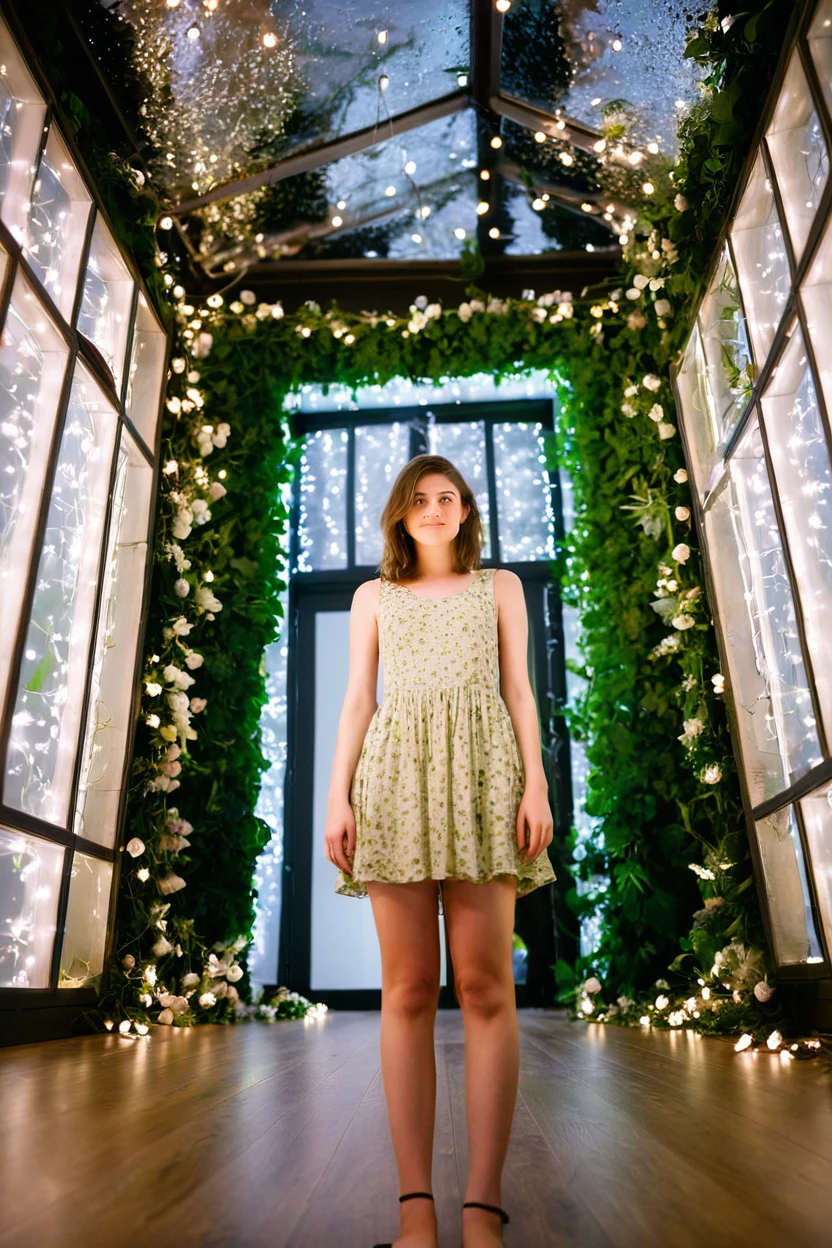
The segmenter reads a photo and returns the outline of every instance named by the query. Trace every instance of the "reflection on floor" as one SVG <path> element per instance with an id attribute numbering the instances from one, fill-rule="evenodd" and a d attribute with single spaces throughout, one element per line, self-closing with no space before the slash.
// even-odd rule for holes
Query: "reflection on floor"
<path id="1" fill-rule="evenodd" d="M 379 1072 L 378 1013 L 332 1012 L 323 1021 L 155 1030 L 149 1040 L 128 1041 L 112 1034 L 0 1050 L 0 1174 L 0 1244 L 37 1248 L 142 1244 L 239 1248 L 365 1248 L 397 1231 L 398 1191 Z M 813 1064 L 735 1054 L 730 1043 L 685 1033 L 652 1033 L 571 1023 L 557 1012 L 521 1011 L 522 1057 L 521 1085 L 502 1196 L 512 1222 L 505 1230 L 506 1247 L 617 1245 L 626 1248 L 817 1248 L 828 1243 L 832 1218 L 832 1121 L 829 1076 Z M 438 1107 L 434 1181 L 442 1247 L 459 1245 L 460 1201 L 466 1166 L 463 1029 L 459 1012 L 441 1011 L 437 1018 Z"/>

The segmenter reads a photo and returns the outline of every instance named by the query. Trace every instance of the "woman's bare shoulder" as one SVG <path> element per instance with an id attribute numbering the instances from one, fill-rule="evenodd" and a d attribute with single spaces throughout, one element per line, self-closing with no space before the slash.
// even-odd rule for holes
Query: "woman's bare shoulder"
<path id="1" fill-rule="evenodd" d="M 353 599 L 353 603 L 358 605 L 363 608 L 373 609 L 378 603 L 380 592 L 381 578 L 376 578 L 364 582 L 358 586 L 354 592 Z"/>

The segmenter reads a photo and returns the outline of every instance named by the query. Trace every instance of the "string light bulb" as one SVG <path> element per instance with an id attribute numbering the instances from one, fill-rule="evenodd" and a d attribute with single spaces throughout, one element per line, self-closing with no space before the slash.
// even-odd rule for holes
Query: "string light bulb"
<path id="1" fill-rule="evenodd" d="M 196 23 L 187 29 L 187 38 L 192 42 L 194 42 L 200 38 L 201 34 L 200 28 Z"/>
<path id="2" fill-rule="evenodd" d="M 380 45 L 386 45 L 388 42 L 388 31 L 385 29 L 377 31 L 377 43 Z"/>
<path id="3" fill-rule="evenodd" d="M 485 214 L 489 211 L 489 204 L 485 201 L 480 201 L 477 205 L 476 211 L 477 215 L 481 216 Z"/>
<path id="4" fill-rule="evenodd" d="M 510 10 L 511 6 L 511 0 L 496 0 L 495 7 L 499 13 L 504 14 Z"/>
<path id="5" fill-rule="evenodd" d="M 170 230 L 173 226 L 173 219 L 168 215 L 164 215 L 159 222 L 159 228 L 163 230 Z"/>
<path id="6" fill-rule="evenodd" d="M 389 85 L 389 77 L 385 74 L 381 74 L 378 79 L 378 87 L 381 92 L 385 92 Z"/>
<path id="7" fill-rule="evenodd" d="M 271 49 L 277 46 L 278 41 L 277 36 L 274 32 L 268 31 L 263 34 L 262 39 L 263 44 L 266 48 Z"/>
<path id="8" fill-rule="evenodd" d="M 491 138 L 490 143 L 491 148 L 496 150 L 502 147 L 502 138 L 498 135 L 496 135 Z"/>

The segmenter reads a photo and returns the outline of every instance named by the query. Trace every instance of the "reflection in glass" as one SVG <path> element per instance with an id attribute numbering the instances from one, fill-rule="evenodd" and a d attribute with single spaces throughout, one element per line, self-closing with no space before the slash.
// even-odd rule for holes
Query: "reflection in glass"
<path id="1" fill-rule="evenodd" d="M 820 387 L 825 399 L 827 411 L 832 410 L 832 351 L 828 348 L 832 338 L 832 222 L 827 227 L 817 247 L 809 270 L 801 288 L 801 300 L 806 315 L 809 338 L 813 347 Z"/>
<path id="2" fill-rule="evenodd" d="M 347 499 L 346 495 L 347 461 L 349 435 L 346 429 L 319 430 L 307 435 L 300 465 L 298 540 L 299 548 L 297 571 L 328 570 L 347 567 Z"/>
<path id="3" fill-rule="evenodd" d="M 69 320 L 74 304 L 77 279 L 91 203 L 89 194 L 71 159 L 64 143 L 52 125 L 39 165 L 30 202 L 25 248 L 30 262 L 63 315 Z"/>
<path id="4" fill-rule="evenodd" d="M 147 447 L 154 452 L 160 414 L 167 342 L 165 333 L 152 311 L 144 295 L 140 290 L 139 295 L 131 349 L 125 405 L 126 412 Z"/>
<path id="5" fill-rule="evenodd" d="M 550 481 L 546 470 L 541 423 L 494 423 L 493 442 L 499 526 L 500 560 L 506 562 L 555 559 L 554 539 L 555 530 Z"/>
<path id="6" fill-rule="evenodd" d="M 37 524 L 45 476 L 68 351 L 25 278 L 18 271 L 0 342 L 0 549 L 0 707 L 4 702 L 9 671 L 32 554 L 32 541 Z"/>
<path id="7" fill-rule="evenodd" d="M 27 632 L 5 766 L 4 802 L 11 807 L 65 827 L 84 696 L 87 663 L 116 426 L 116 414 L 82 365 L 77 364 L 61 443 Z"/>
<path id="8" fill-rule="evenodd" d="M 115 842 L 124 763 L 132 716 L 136 649 L 144 587 L 153 474 L 149 464 L 127 432 L 122 432 L 112 498 L 111 516 L 98 619 L 82 761 L 74 829 L 76 834 L 112 848 Z"/>
<path id="9" fill-rule="evenodd" d="M 493 557 L 491 536 L 484 421 L 457 424 L 443 423 L 432 420 L 429 426 L 429 453 L 441 455 L 449 460 L 457 467 L 475 495 L 483 526 L 483 538 L 482 557 L 487 560 Z"/>
<path id="10" fill-rule="evenodd" d="M 392 424 L 355 427 L 355 560 L 357 565 L 377 565 L 382 557 L 383 541 L 379 523 L 381 514 L 396 476 L 409 459 L 410 427 L 407 423 L 396 422 Z"/>
<path id="11" fill-rule="evenodd" d="M 0 15 L 0 216 L 19 242 L 23 239 L 30 188 L 45 115 L 45 104 L 12 38 L 5 22 Z"/>
<path id="12" fill-rule="evenodd" d="M 763 417 L 770 449 L 770 457 L 780 502 L 804 623 L 804 628 L 827 738 L 832 740 L 832 540 L 832 473 L 829 450 L 817 403 L 814 383 L 800 329 L 795 328 L 762 401 Z"/>
<path id="13" fill-rule="evenodd" d="M 829 160 L 820 120 L 814 108 L 797 49 L 792 54 L 771 124 L 767 133 L 767 139 L 796 259 L 800 259 L 821 197 L 828 178 Z"/>
<path id="14" fill-rule="evenodd" d="M 771 344 L 790 292 L 790 277 L 781 224 L 778 218 L 771 184 L 764 167 L 762 157 L 758 155 L 731 232 L 731 237 L 749 329 L 758 364 L 762 362 Z"/>
<path id="15" fill-rule="evenodd" d="M 724 448 L 743 411 L 752 391 L 754 374 L 746 324 L 741 304 L 737 279 L 729 254 L 726 248 L 722 254 L 708 292 L 701 306 L 699 317 L 705 363 L 704 383 L 713 430 L 713 447 Z"/>
<path id="16" fill-rule="evenodd" d="M 123 374 L 127 337 L 129 327 L 134 283 L 101 216 L 97 216 L 94 228 L 78 317 L 77 327 L 101 352 L 114 378 L 116 391 L 120 393 Z"/>
<path id="17" fill-rule="evenodd" d="M 113 868 L 112 864 L 76 851 L 73 856 L 65 931 L 62 945 L 58 988 L 79 988 L 102 972 L 106 939 Z"/>
<path id="18" fill-rule="evenodd" d="M 827 783 L 799 802 L 806 835 L 811 869 L 815 885 L 817 902 L 828 949 L 832 951 L 832 787 Z"/>
<path id="19" fill-rule="evenodd" d="M 64 848 L 30 835 L 0 827 L 0 987 L 48 988 L 64 853 Z"/>
<path id="20" fill-rule="evenodd" d="M 808 33 L 808 43 L 828 110 L 832 113 L 832 0 L 822 0 L 818 5 Z"/>
<path id="21" fill-rule="evenodd" d="M 730 460 L 728 476 L 704 518 L 709 551 L 716 553 L 711 562 L 720 622 L 728 653 L 736 715 L 749 791 L 753 806 L 771 797 L 821 761 L 817 730 L 797 630 L 796 615 L 772 498 L 757 421 L 752 422 Z"/>
<path id="22" fill-rule="evenodd" d="M 822 961 L 822 955 L 812 911 L 802 846 L 792 807 L 785 807 L 755 824 L 765 883 L 776 959 L 780 966 Z"/>

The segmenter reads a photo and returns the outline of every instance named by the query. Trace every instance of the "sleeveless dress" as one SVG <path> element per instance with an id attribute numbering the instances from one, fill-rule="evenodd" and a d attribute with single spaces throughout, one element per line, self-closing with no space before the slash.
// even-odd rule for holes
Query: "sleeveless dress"
<path id="1" fill-rule="evenodd" d="M 424 598 L 402 584 L 381 578 L 378 611 L 379 651 L 383 666 L 384 695 L 369 724 L 351 785 L 350 800 L 357 827 L 352 877 L 339 870 L 334 891 L 348 896 L 367 897 L 366 881 L 407 882 L 451 877 L 479 882 L 506 875 L 516 875 L 518 897 L 556 879 L 546 849 L 531 863 L 522 858 L 516 844 L 516 815 L 524 789 L 524 770 L 509 711 L 499 692 L 497 609 L 493 586 L 495 569 L 482 569 L 467 590 L 441 598 Z M 439 883 L 439 912 L 444 909 Z"/>

